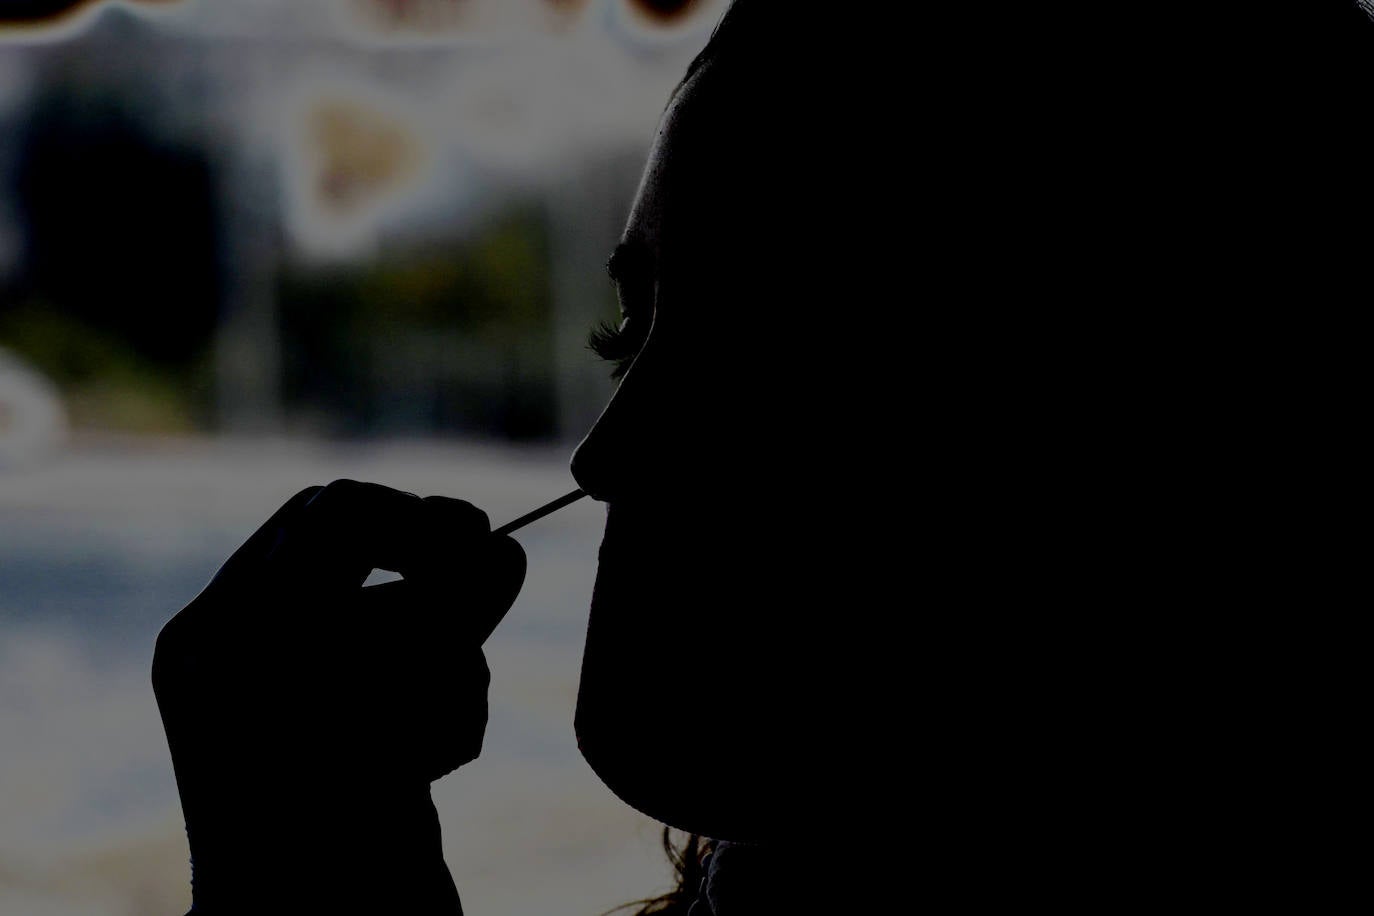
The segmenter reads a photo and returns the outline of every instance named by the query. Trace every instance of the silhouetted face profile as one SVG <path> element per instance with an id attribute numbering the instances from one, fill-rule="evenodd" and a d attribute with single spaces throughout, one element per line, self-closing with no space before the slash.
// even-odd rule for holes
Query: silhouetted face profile
<path id="1" fill-rule="evenodd" d="M 576 726 L 583 755 L 612 790 L 641 811 L 674 826 L 722 839 L 765 839 L 794 832 L 799 815 L 793 781 L 819 768 L 835 739 L 826 659 L 817 657 L 818 643 L 842 643 L 844 634 L 817 624 L 841 611 L 828 596 L 842 576 L 834 542 L 843 536 L 826 484 L 847 474 L 834 389 L 846 381 L 828 368 L 832 329 L 817 310 L 839 270 L 814 259 L 828 232 L 818 157 L 787 98 L 794 77 L 783 64 L 722 46 L 716 55 L 690 73 L 664 112 L 623 236 L 610 262 L 624 319 L 618 332 L 597 342 L 600 352 L 621 362 L 619 389 L 572 459 L 574 476 L 608 511 L 584 659 Z"/>

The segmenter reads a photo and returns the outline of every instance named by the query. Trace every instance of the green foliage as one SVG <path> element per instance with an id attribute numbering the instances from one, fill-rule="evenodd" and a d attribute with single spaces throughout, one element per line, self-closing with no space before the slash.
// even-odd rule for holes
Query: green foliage
<path id="1" fill-rule="evenodd" d="M 385 251 L 369 264 L 335 269 L 294 268 L 284 272 L 278 291 L 284 354 L 284 391 L 290 408 L 324 409 L 353 430 L 468 431 L 526 438 L 551 434 L 554 420 L 552 319 L 547 232 L 537 211 L 508 211 L 467 238 Z"/>
<path id="2" fill-rule="evenodd" d="M 0 345 L 15 353 L 39 370 L 60 389 L 73 426 L 142 433 L 182 433 L 198 428 L 206 412 L 208 367 L 202 360 L 185 369 L 170 369 L 138 356 L 123 339 L 97 329 L 43 302 L 32 301 L 0 310 Z"/>

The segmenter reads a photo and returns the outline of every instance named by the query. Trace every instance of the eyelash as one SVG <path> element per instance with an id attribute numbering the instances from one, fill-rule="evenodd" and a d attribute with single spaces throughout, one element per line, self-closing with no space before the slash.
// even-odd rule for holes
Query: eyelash
<path id="1" fill-rule="evenodd" d="M 645 319 L 652 315 L 652 273 L 646 269 L 649 260 L 643 249 L 631 241 L 618 246 L 607 264 L 607 270 L 616 286 L 623 317 L 619 325 L 604 321 L 597 324 L 589 334 L 587 346 L 601 359 L 614 363 L 611 378 L 617 380 L 624 376 L 647 339 L 651 322 Z M 646 313 L 643 317 L 635 318 L 640 312 Z"/>
<path id="2" fill-rule="evenodd" d="M 611 374 L 611 379 L 619 379 L 626 373 L 647 338 L 647 327 L 643 333 L 638 329 L 638 324 L 627 319 L 617 326 L 605 321 L 599 323 L 589 334 L 587 346 L 601 359 L 614 363 L 615 367 Z"/>

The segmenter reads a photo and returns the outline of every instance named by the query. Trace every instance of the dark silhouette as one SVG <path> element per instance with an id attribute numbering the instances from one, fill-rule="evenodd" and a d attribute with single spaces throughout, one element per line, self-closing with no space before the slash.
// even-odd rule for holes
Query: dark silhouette
<path id="1" fill-rule="evenodd" d="M 683 885 L 643 911 L 708 916 L 929 911 L 983 913 L 1035 905 L 1094 913 L 1226 902 L 1269 888 L 1238 832 L 1270 815 L 1266 784 L 1243 778 L 1273 740 L 1255 727 L 1237 754 L 1233 722 L 1259 716 L 1242 698 L 1260 676 L 1224 667 L 1282 575 L 1263 498 L 1273 426 L 1266 405 L 1289 402 L 1269 364 L 1301 347 L 1247 334 L 1269 300 L 1297 313 L 1315 296 L 1340 302 L 1368 250 L 1369 176 L 1358 160 L 1373 24 L 1354 2 L 1281 13 L 1272 42 L 1225 41 L 1265 57 L 1242 74 L 1287 66 L 1285 86 L 1236 94 L 1211 45 L 1173 87 L 1166 42 L 1133 59 L 1117 42 L 1137 26 L 1073 32 L 1045 6 L 936 5 L 911 42 L 925 69 L 862 42 L 876 66 L 855 66 L 851 37 L 791 5 L 736 0 L 666 108 L 622 241 L 610 261 L 625 320 L 593 334 L 592 347 L 614 362 L 620 388 L 571 461 L 578 486 L 608 506 L 575 716 L 576 739 L 587 762 L 620 799 L 690 837 L 673 852 Z M 520 584 L 519 553 L 468 506 L 339 483 L 288 506 L 161 637 L 155 675 L 192 840 L 198 912 L 458 912 L 425 786 L 478 751 L 484 679 L 479 644 Z M 387 591 L 358 589 L 367 566 L 392 564 L 408 577 Z M 386 620 L 352 643 L 335 621 Z M 1195 41 L 1191 22 L 1157 17 Z M 318 500 L 329 523 L 309 523 Z"/>
<path id="2" fill-rule="evenodd" d="M 486 515 L 464 502 L 436 497 L 423 499 L 373 484 L 341 481 L 305 490 L 286 504 L 232 556 L 202 593 L 162 629 L 154 656 L 153 681 L 173 757 L 192 856 L 195 912 L 459 912 L 458 897 L 440 852 L 438 822 L 429 797 L 429 783 L 478 755 L 485 725 L 488 672 L 479 646 L 518 594 L 524 575 L 524 551 L 509 537 L 492 537 Z M 399 582 L 362 588 L 373 567 L 402 572 Z"/>
<path id="3" fill-rule="evenodd" d="M 834 123 L 802 118 L 790 95 L 801 50 L 768 27 L 759 4 L 734 4 L 670 101 L 621 244 L 610 261 L 625 321 L 594 335 L 593 346 L 618 364 L 619 390 L 572 460 L 574 477 L 609 509 L 590 621 L 575 725 L 581 752 L 609 787 L 633 807 L 691 834 L 684 889 L 648 909 L 748 914 L 761 899 L 776 913 L 815 903 L 818 884 L 788 880 L 779 855 L 803 830 L 823 834 L 838 815 L 833 768 L 858 738 L 846 700 L 852 636 L 826 622 L 865 597 L 842 504 L 795 489 L 836 473 L 853 477 L 850 426 L 864 417 L 838 410 L 850 382 L 814 371 L 838 320 L 851 321 L 838 267 L 816 257 L 836 250 L 832 180 L 817 173 Z M 234 555 L 202 594 L 163 628 L 152 672 L 188 823 L 195 913 L 329 912 L 458 913 L 462 909 L 441 852 L 429 784 L 477 755 L 484 727 L 487 672 L 480 648 L 523 582 L 524 553 L 469 504 L 340 481 L 299 493 Z M 362 588 L 373 567 L 400 571 L 400 583 Z M 664 709 L 664 690 L 689 697 L 684 707 Z M 857 479 L 847 495 L 864 500 Z"/>
<path id="4" fill-rule="evenodd" d="M 576 710 L 576 738 L 591 768 L 628 804 L 691 835 L 680 859 L 685 887 L 655 907 L 734 913 L 814 913 L 829 892 L 901 885 L 894 896 L 972 912 L 1042 901 L 1075 912 L 1229 897 L 1245 874 L 1222 861 L 1258 808 L 1227 734 L 1255 677 L 1224 668 L 1283 563 L 1254 543 L 1270 482 L 1254 470 L 1291 395 L 1272 365 L 1295 349 L 1251 333 L 1277 299 L 1284 336 L 1310 301 L 1346 302 L 1368 250 L 1369 175 L 1358 160 L 1372 24 L 1356 4 L 1326 4 L 1269 19 L 1284 40 L 1256 46 L 1285 72 L 1284 90 L 1231 96 L 1211 53 L 1174 88 L 1153 67 L 1065 55 L 994 15 L 964 31 L 923 20 L 919 49 L 934 63 L 884 97 L 880 75 L 840 56 L 846 35 L 801 41 L 772 5 L 738 1 L 669 104 L 621 245 L 610 260 L 626 318 L 592 343 L 616 364 L 620 388 L 572 461 L 577 484 L 609 507 Z M 398 892 L 453 908 L 422 783 L 471 752 L 480 717 L 429 698 L 479 688 L 477 642 L 425 634 L 404 670 L 454 680 L 385 720 L 416 723 L 404 737 L 351 722 L 336 794 L 314 792 L 335 770 L 310 744 L 223 739 L 259 730 L 234 693 L 207 707 L 160 682 L 198 864 L 225 877 L 196 890 L 211 910 L 218 894 L 252 894 L 257 875 L 301 875 L 278 900 L 318 909 Z M 434 597 L 482 622 L 498 614 L 505 566 L 465 560 L 491 548 L 477 524 Z M 306 832 L 272 828 L 248 858 L 228 828 L 198 826 L 198 785 L 257 828 L 263 781 L 300 807 Z M 352 778 L 358 747 L 402 747 L 436 720 L 461 748 L 395 782 L 379 764 Z M 181 735 L 197 729 L 269 772 L 270 780 L 238 778 L 215 753 L 188 757 Z M 307 695 L 248 675 L 272 728 Z M 280 603 L 269 588 L 242 602 L 252 622 L 294 619 L 320 605 Z M 273 626 L 254 626 L 229 657 L 234 670 L 256 672 Z M 363 837 L 386 836 L 391 857 L 334 880 Z M 328 653 L 299 653 L 293 675 L 313 689 Z M 395 823 L 373 824 L 377 796 L 408 791 Z M 901 829 L 896 842 L 854 824 L 882 819 Z M 165 639 L 158 660 L 165 673 L 186 653 Z M 903 856 L 909 871 L 877 863 L 883 848 Z M 1088 43 L 1104 58 L 1118 50 L 1098 34 Z"/>

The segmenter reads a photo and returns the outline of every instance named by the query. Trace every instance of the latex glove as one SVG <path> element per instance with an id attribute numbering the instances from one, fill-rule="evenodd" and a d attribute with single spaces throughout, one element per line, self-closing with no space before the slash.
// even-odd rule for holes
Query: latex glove
<path id="1" fill-rule="evenodd" d="M 477 756 L 485 729 L 489 675 L 480 645 L 513 602 L 525 578 L 525 557 L 515 540 L 492 536 L 486 514 L 461 501 L 435 497 L 424 499 L 374 484 L 340 481 L 303 491 L 284 505 L 229 559 L 201 594 L 162 628 L 154 655 L 153 682 L 176 773 L 192 856 L 193 913 L 345 912 L 461 913 L 458 897 L 442 855 L 437 817 L 429 796 L 429 783 Z M 396 570 L 404 579 L 378 586 L 362 587 L 372 568 Z"/>

